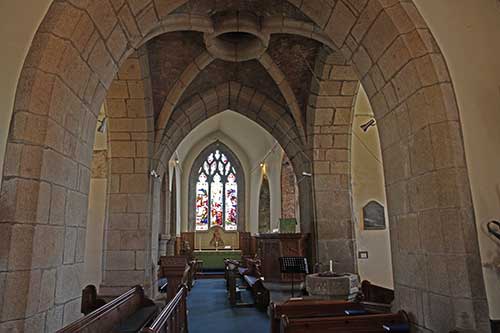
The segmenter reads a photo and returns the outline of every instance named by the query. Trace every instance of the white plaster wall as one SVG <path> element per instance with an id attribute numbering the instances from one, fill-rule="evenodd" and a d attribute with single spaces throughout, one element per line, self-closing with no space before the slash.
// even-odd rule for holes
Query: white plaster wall
<path id="1" fill-rule="evenodd" d="M 84 274 L 83 281 L 83 285 L 92 284 L 97 287 L 101 284 L 102 278 L 102 264 L 103 242 L 104 229 L 106 210 L 106 203 L 107 179 L 91 179 L 89 198 L 89 205 L 87 223 Z"/>
<path id="2" fill-rule="evenodd" d="M 393 288 L 393 279 L 390 244 L 389 226 L 386 202 L 385 184 L 379 136 L 377 126 L 371 127 L 366 133 L 359 127 L 374 116 L 364 89 L 360 87 L 355 106 L 351 151 L 351 163 L 353 210 L 357 249 L 359 251 L 368 251 L 368 259 L 358 259 L 358 270 L 362 280 L 366 279 L 375 284 L 389 288 Z M 363 230 L 363 206 L 374 199 L 385 206 L 386 230 Z"/>
<path id="3" fill-rule="evenodd" d="M 106 220 L 107 196 L 107 178 L 91 178 L 89 193 L 85 252 L 84 263 L 84 285 L 92 284 L 98 288 L 102 281 L 102 269 L 104 237 L 104 227 Z M 107 150 L 107 133 L 101 133 L 96 130 L 93 150 Z M 105 112 L 105 106 L 103 105 L 100 112 L 99 119 L 103 119 Z"/>
<path id="4" fill-rule="evenodd" d="M 13 109 L 15 94 L 20 73 L 25 58 L 34 35 L 52 0 L 0 0 L 0 40 L 2 44 L 2 50 L 0 54 L 1 73 L 0 78 L 0 175 L 2 174 L 5 151 L 8 132 Z M 0 176 L 0 186 L 2 181 Z"/>

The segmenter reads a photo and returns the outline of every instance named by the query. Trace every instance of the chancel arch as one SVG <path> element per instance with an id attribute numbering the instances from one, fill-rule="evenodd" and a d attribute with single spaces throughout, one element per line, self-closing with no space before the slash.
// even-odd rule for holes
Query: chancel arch
<path id="1" fill-rule="evenodd" d="M 300 16 L 331 39 L 346 63 L 353 63 L 355 80 L 361 80 L 369 98 L 379 125 L 391 228 L 405 228 L 404 221 L 415 219 L 424 223 L 432 220 L 439 244 L 445 244 L 448 227 L 457 232 L 455 247 L 424 247 L 414 244 L 410 247 L 392 232 L 391 239 L 397 304 L 406 307 L 416 325 L 429 330 L 476 329 L 483 325 L 487 316 L 481 309 L 487 308 L 460 124 L 453 86 L 444 58 L 427 25 L 411 1 L 281 1 L 279 9 L 294 7 Z M 6 237 L 1 266 L 7 275 L 7 287 L 2 292 L 2 299 L 11 299 L 16 306 L 2 308 L 1 322 L 17 321 L 21 327 L 34 317 L 45 325 L 48 311 L 64 310 L 65 315 L 50 325 L 57 328 L 73 318 L 80 296 L 76 293 L 81 265 L 63 263 L 65 242 L 59 229 L 76 224 L 85 229 L 86 223 L 83 213 L 88 199 L 88 171 L 90 165 L 97 115 L 118 69 L 128 56 L 147 41 L 150 32 L 161 27 L 163 21 L 176 9 L 176 16 L 197 6 L 184 6 L 188 1 L 109 2 L 102 0 L 84 1 L 57 1 L 52 4 L 33 41 L 19 80 L 6 154 L 0 202 L 2 233 Z M 348 214 L 349 203 L 345 160 L 338 161 L 321 149 L 332 147 L 347 151 L 349 126 L 335 127 L 335 118 L 330 114 L 331 132 L 325 133 L 307 131 L 310 156 L 315 156 L 313 165 L 298 153 L 299 136 L 280 142 L 290 157 L 297 173 L 314 171 L 326 175 L 324 183 L 315 178 L 316 192 L 335 192 L 339 211 L 330 212 L 326 196 L 316 195 L 315 209 L 325 231 L 332 232 L 332 239 L 318 239 L 322 262 L 341 250 L 348 263 L 345 267 L 354 271 L 352 229 Z M 39 304 L 40 295 L 33 295 L 29 290 L 37 290 L 38 277 L 51 268 L 62 271 L 55 297 L 47 306 L 33 310 L 32 303 Z M 290 125 L 288 121 L 275 125 L 286 116 L 275 118 L 267 107 L 261 105 L 256 113 L 265 128 L 282 140 Z M 165 135 L 166 155 L 174 153 L 177 140 L 185 135 L 182 129 L 171 128 L 171 135 Z M 51 224 L 55 217 L 51 206 L 57 199 L 65 202 L 63 223 Z M 431 281 L 453 280 L 460 275 L 461 290 L 442 288 Z M 193 128 L 206 114 L 195 107 L 187 116 L 189 128 Z M 346 102 L 340 95 L 315 100 L 317 107 Z M 34 251 L 24 251 L 25 245 L 15 241 L 24 229 L 29 233 L 26 242 Z M 238 97 L 230 92 L 219 96 L 225 105 L 231 105 Z M 56 236 L 54 248 L 47 248 L 38 240 Z M 448 270 L 433 270 L 435 263 L 447 262 Z M 310 194 L 312 186 L 305 180 L 298 187 Z M 329 213 L 339 214 L 339 224 L 330 224 Z M 444 309 L 446 320 L 432 314 L 436 308 Z M 267 8 L 270 3 L 258 1 L 251 9 Z M 142 175 L 139 184 L 149 187 L 149 177 Z M 459 305 L 465 305 L 463 311 L 470 320 L 463 322 Z M 168 157 L 153 165 L 163 166 Z M 137 214 L 137 225 L 144 222 Z M 332 228 L 342 229 L 334 234 Z M 28 162 L 31 168 L 22 168 Z"/>

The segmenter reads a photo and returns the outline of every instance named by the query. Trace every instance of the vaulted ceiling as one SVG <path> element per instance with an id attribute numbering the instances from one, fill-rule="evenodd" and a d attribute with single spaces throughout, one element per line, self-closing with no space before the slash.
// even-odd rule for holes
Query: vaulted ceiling
<path id="1" fill-rule="evenodd" d="M 242 86 L 254 89 L 286 110 L 295 121 L 298 136 L 305 137 L 305 123 L 307 106 L 316 60 L 321 50 L 331 51 L 333 43 L 320 31 L 323 31 L 294 6 L 287 1 L 279 0 L 254 1 L 246 0 L 192 0 L 168 15 L 164 22 L 169 22 L 165 32 L 150 40 L 146 47 L 148 53 L 154 113 L 157 120 L 157 129 L 166 128 L 172 115 L 184 103 L 196 95 L 201 95 L 227 82 L 237 82 Z"/>

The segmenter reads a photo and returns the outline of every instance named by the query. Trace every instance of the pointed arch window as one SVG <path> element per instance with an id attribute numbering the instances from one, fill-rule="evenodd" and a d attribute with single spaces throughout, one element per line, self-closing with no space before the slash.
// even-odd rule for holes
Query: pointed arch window
<path id="1" fill-rule="evenodd" d="M 195 225 L 196 231 L 205 231 L 214 226 L 219 226 L 228 231 L 234 231 L 238 229 L 238 204 L 239 200 L 238 193 L 239 188 L 238 183 L 238 177 L 240 177 L 233 161 L 223 152 L 218 147 L 214 147 L 206 156 L 197 170 L 195 189 Z"/>

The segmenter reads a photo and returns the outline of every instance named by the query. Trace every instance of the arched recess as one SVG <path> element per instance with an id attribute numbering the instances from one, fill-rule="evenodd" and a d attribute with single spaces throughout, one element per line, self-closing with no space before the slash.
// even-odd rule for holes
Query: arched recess
<path id="1" fill-rule="evenodd" d="M 262 179 L 259 196 L 259 233 L 266 233 L 270 232 L 271 222 L 271 217 L 270 213 L 271 207 L 271 197 L 269 185 L 269 180 L 265 174 Z"/>
<path id="2" fill-rule="evenodd" d="M 297 181 L 291 163 L 286 155 L 284 154 L 282 163 L 281 172 L 281 218 L 297 218 L 298 213 L 297 190 Z"/>
<path id="3" fill-rule="evenodd" d="M 487 320 L 485 294 L 461 131 L 453 87 L 442 54 L 413 2 L 398 0 L 373 0 L 303 1 L 289 0 L 329 36 L 348 61 L 352 61 L 369 97 L 380 128 L 391 229 L 405 228 L 405 218 L 434 222 L 431 237 L 438 237 L 437 244 L 446 245 L 445 231 L 453 230 L 455 235 L 453 247 L 423 248 L 418 244 L 407 245 L 391 233 L 397 305 L 408 309 L 416 325 L 432 331 L 446 331 L 457 328 L 482 330 Z M 62 225 L 85 225 L 85 210 L 88 194 L 80 170 L 89 168 L 97 114 L 119 65 L 134 49 L 144 43 L 149 32 L 161 25 L 161 20 L 187 1 L 110 2 L 102 0 L 53 2 L 33 41 L 20 77 L 7 147 L 0 202 L 1 235 L 4 239 L 0 266 L 6 273 L 6 288 L 2 291 L 3 299 L 10 299 L 12 306 L 2 308 L 1 322 L 15 321 L 18 328 L 33 323 L 57 328 L 63 324 L 62 311 L 66 322 L 78 313 L 79 296 L 74 291 L 80 289 L 79 277 L 81 265 L 62 265 L 63 241 L 59 236 Z M 40 293 L 33 292 L 49 269 L 58 269 L 60 278 L 46 282 L 56 291 L 54 300 L 40 307 Z M 64 224 L 50 225 L 54 212 L 49 207 L 64 200 Z M 64 151 L 60 144 L 68 134 L 77 140 L 71 151 Z M 453 281 L 452 287 L 438 285 L 434 281 Z M 65 187 L 58 199 L 53 186 Z M 46 314 L 60 311 L 48 321 Z M 44 246 L 51 238 L 53 247 Z M 317 208 L 328 204 L 318 201 Z M 30 164 L 33 168 L 19 168 Z"/>
<path id="4" fill-rule="evenodd" d="M 196 211 L 196 183 L 198 180 L 199 171 L 202 167 L 208 156 L 218 150 L 227 157 L 232 166 L 235 170 L 237 189 L 237 231 L 246 231 L 246 222 L 245 218 L 246 202 L 245 173 L 240 161 L 236 155 L 223 143 L 219 141 L 216 141 L 205 148 L 198 156 L 195 160 L 191 168 L 189 176 L 189 197 L 188 202 L 189 206 L 188 211 L 188 231 L 195 231 Z M 225 199 L 225 194 L 222 195 Z"/>

